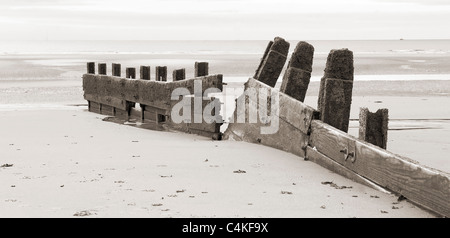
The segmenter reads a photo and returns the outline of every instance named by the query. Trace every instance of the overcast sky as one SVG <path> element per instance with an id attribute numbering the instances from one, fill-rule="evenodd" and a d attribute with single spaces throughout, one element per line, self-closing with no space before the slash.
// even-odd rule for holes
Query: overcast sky
<path id="1" fill-rule="evenodd" d="M 450 0 L 310 0 L 306 1 L 292 0 L 154 0 L 48 0 L 41 1 L 31 0 L 0 0 L 0 40 L 138 40 L 237 40 L 270 39 L 277 35 L 290 39 L 319 40 L 354 39 L 450 39 Z"/>

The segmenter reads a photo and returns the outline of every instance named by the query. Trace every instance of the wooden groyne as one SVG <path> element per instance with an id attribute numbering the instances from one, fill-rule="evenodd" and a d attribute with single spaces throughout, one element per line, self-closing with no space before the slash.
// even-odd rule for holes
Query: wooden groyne
<path id="1" fill-rule="evenodd" d="M 208 97 L 207 90 L 211 88 L 222 90 L 222 74 L 201 76 L 183 80 L 179 75 L 180 70 L 175 70 L 173 75 L 177 77 L 172 82 L 168 82 L 166 77 L 167 67 L 156 67 L 156 77 L 158 81 L 150 80 L 150 66 L 144 66 L 140 67 L 140 79 L 136 79 L 136 68 L 126 68 L 126 78 L 120 77 L 121 64 L 112 63 L 112 71 L 115 76 L 97 74 L 92 70 L 95 64 L 91 61 L 88 65 L 88 74 L 83 74 L 83 83 L 84 97 L 88 102 L 89 111 L 114 117 L 119 122 L 131 121 L 139 123 L 140 127 L 159 130 L 174 130 L 201 135 L 217 139 L 221 138 L 220 128 L 222 121 L 220 114 L 220 101 L 213 97 Z M 179 122 L 174 121 L 173 112 L 182 114 L 183 121 Z M 211 115 L 209 118 L 197 115 L 195 106 L 202 114 L 206 113 Z M 177 94 L 174 98 L 173 91 L 178 88 L 186 89 Z M 100 63 L 101 67 L 107 68 L 105 64 Z M 137 102 L 141 107 L 135 107 Z M 183 70 L 181 76 L 185 76 Z"/>
<path id="2" fill-rule="evenodd" d="M 404 197 L 416 204 L 444 217 L 450 217 L 450 174 L 439 170 L 422 165 L 408 158 L 387 151 L 388 109 L 380 109 L 374 113 L 365 108 L 360 109 L 360 120 L 359 139 L 347 134 L 348 129 L 354 77 L 353 52 L 348 49 L 333 49 L 328 56 L 324 75 L 321 79 L 317 110 L 303 102 L 307 91 L 312 70 L 314 47 L 305 41 L 299 42 L 292 54 L 285 72 L 280 90 L 274 88 L 287 60 L 290 43 L 277 36 L 267 47 L 253 77 L 245 83 L 245 91 L 236 101 L 236 108 L 224 134 L 220 134 L 221 118 L 219 114 L 221 106 L 219 100 L 208 96 L 209 89 L 223 90 L 222 75 L 208 75 L 208 62 L 195 62 L 195 76 L 186 80 L 185 69 L 177 69 L 172 72 L 173 82 L 167 82 L 167 66 L 155 66 L 155 80 L 150 80 L 150 66 L 140 66 L 140 79 L 136 79 L 135 70 L 128 70 L 125 78 L 121 77 L 121 64 L 112 64 L 112 76 L 106 76 L 106 64 L 98 63 L 98 74 L 95 74 L 95 63 L 87 63 L 87 74 L 83 75 L 84 98 L 89 102 L 89 111 L 105 114 L 123 121 L 140 121 L 145 128 L 176 130 L 221 139 L 244 141 L 264 145 L 292 153 L 348 178 L 376 189 L 383 189 Z M 172 116 L 173 111 L 179 112 L 181 101 L 188 102 L 190 109 L 184 121 L 176 121 Z M 177 87 L 187 89 L 174 100 L 172 94 Z M 200 107 L 200 115 L 196 113 L 196 107 Z M 201 91 L 193 90 L 200 85 Z"/>

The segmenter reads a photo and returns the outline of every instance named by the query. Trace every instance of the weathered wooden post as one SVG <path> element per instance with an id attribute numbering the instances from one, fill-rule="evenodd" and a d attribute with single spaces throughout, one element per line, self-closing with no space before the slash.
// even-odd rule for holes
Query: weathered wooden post
<path id="1" fill-rule="evenodd" d="M 186 78 L 185 73 L 185 68 L 181 68 L 183 69 L 177 69 L 173 71 L 173 81 L 185 80 L 184 79 Z"/>
<path id="2" fill-rule="evenodd" d="M 140 66 L 140 79 L 146 80 L 150 80 L 150 66 Z"/>
<path id="3" fill-rule="evenodd" d="M 301 41 L 297 45 L 293 53 L 289 62 L 281 84 L 280 91 L 302 102 L 304 101 L 310 80 L 311 76 L 313 60 L 314 51 L 314 47 L 307 42 Z"/>
<path id="4" fill-rule="evenodd" d="M 360 108 L 359 121 L 360 125 L 359 126 L 359 139 L 360 139 L 385 149 L 387 148 L 387 144 L 388 122 L 389 121 L 388 114 L 388 109 L 380 109 L 373 113 L 368 110 L 368 108 Z"/>
<path id="5" fill-rule="evenodd" d="M 90 74 L 95 74 L 95 62 L 88 62 L 87 65 L 87 73 Z"/>
<path id="6" fill-rule="evenodd" d="M 128 78 L 135 79 L 136 77 L 136 69 L 131 67 L 127 67 L 126 70 L 126 78 Z"/>
<path id="7" fill-rule="evenodd" d="M 99 63 L 98 66 L 98 74 L 102 75 L 106 75 L 107 74 L 106 70 L 107 72 L 107 67 L 106 63 Z"/>
<path id="8" fill-rule="evenodd" d="M 339 50 L 332 50 L 328 56 L 324 75 L 321 80 L 318 103 L 318 109 L 322 121 L 336 128 L 348 133 L 348 129 L 352 97 L 353 79 L 353 74 L 354 70 L 353 63 L 353 52 L 347 49 L 341 49 Z"/>
<path id="9" fill-rule="evenodd" d="M 167 81 L 167 67 L 165 66 L 156 66 L 156 81 Z"/>
<path id="10" fill-rule="evenodd" d="M 112 76 L 115 76 L 120 77 L 121 75 L 121 64 L 113 63 L 112 66 Z"/>
<path id="11" fill-rule="evenodd" d="M 209 73 L 209 63 L 207 62 L 195 62 L 195 72 L 194 77 L 207 76 Z"/>
<path id="12" fill-rule="evenodd" d="M 270 41 L 267 47 L 263 57 L 258 68 L 257 69 L 253 78 L 270 86 L 274 87 L 282 70 L 287 59 L 290 44 L 280 37 L 275 37 L 274 41 Z"/>

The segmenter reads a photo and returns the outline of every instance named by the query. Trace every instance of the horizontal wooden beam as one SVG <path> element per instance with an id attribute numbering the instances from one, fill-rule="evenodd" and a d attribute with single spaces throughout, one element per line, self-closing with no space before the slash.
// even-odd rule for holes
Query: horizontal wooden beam
<path id="1" fill-rule="evenodd" d="M 254 99 L 258 100 L 258 89 L 266 89 L 269 95 L 273 94 L 279 97 L 279 110 L 276 110 L 276 114 L 283 120 L 301 131 L 307 135 L 309 130 L 311 121 L 318 118 L 318 111 L 311 107 L 291 97 L 286 94 L 279 91 L 253 78 L 249 78 L 245 85 L 245 91 L 252 88 L 256 89 L 256 94 L 253 98 L 250 94 L 249 98 L 250 100 Z M 267 99 L 267 103 L 270 104 L 271 100 Z M 258 101 L 255 102 L 258 103 Z"/>
<path id="2" fill-rule="evenodd" d="M 435 169 L 429 168 L 407 158 L 392 153 L 383 149 L 353 137 L 327 124 L 317 120 L 313 120 L 311 124 L 311 132 L 309 145 L 316 150 L 352 171 L 395 193 L 402 195 L 411 201 L 446 217 L 450 217 L 450 174 Z"/>
<path id="3" fill-rule="evenodd" d="M 378 185 L 357 174 L 323 154 L 309 146 L 308 146 L 306 150 L 306 154 L 305 159 L 306 159 L 315 163 L 333 172 L 359 183 L 373 188 L 374 189 L 381 191 L 385 193 L 390 193 Z"/>

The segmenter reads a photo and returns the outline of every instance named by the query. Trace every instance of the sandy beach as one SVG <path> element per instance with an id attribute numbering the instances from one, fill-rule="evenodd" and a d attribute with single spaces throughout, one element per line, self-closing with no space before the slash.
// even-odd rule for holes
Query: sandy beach
<path id="1" fill-rule="evenodd" d="M 233 91 L 223 100 L 227 109 L 223 111 L 225 120 L 233 113 L 234 101 L 247 78 L 252 76 L 260 58 L 259 46 L 257 54 L 87 54 L 5 54 L 0 57 L 0 116 L 0 217 L 249 217 L 371 217 L 380 218 L 397 217 L 425 218 L 437 216 L 405 200 L 399 201 L 397 196 L 356 183 L 295 155 L 261 145 L 232 141 L 213 141 L 207 138 L 183 133 L 154 131 L 103 121 L 106 116 L 87 112 L 87 102 L 83 98 L 81 76 L 86 70 L 86 61 L 107 62 L 110 75 L 110 62 L 122 63 L 123 67 L 146 65 L 168 65 L 169 70 L 186 67 L 186 76 L 192 76 L 194 61 L 209 61 L 211 74 L 224 74 L 225 89 Z M 388 150 L 417 161 L 423 165 L 449 173 L 450 167 L 448 156 L 450 149 L 450 76 L 448 54 L 439 55 L 426 53 L 408 52 L 400 55 L 391 53 L 375 54 L 355 54 L 355 74 L 349 134 L 357 137 L 359 107 L 367 107 L 372 111 L 382 108 L 389 108 Z M 326 60 L 326 53 L 319 52 L 315 58 L 313 72 L 305 102 L 316 109 L 319 82 Z"/>
<path id="2" fill-rule="evenodd" d="M 0 112 L 0 122 L 2 126 L 0 169 L 0 217 L 228 217 L 430 217 L 434 215 L 406 201 L 398 201 L 396 196 L 361 185 L 329 171 L 313 163 L 288 153 L 259 145 L 230 141 L 212 141 L 206 138 L 182 133 L 153 131 L 102 121 L 105 116 L 87 112 L 85 106 L 74 106 L 63 109 L 19 109 Z"/>
<path id="3" fill-rule="evenodd" d="M 398 201 L 396 196 L 361 185 L 294 155 L 274 149 L 244 142 L 226 141 L 213 141 L 207 138 L 175 132 L 158 132 L 102 121 L 105 116 L 88 112 L 79 82 L 43 82 L 38 83 L 2 82 L 2 103 L 0 107 L 0 123 L 2 127 L 0 167 L 0 217 L 244 217 L 436 217 L 433 213 L 424 210 L 407 201 Z M 426 96 L 357 96 L 353 98 L 352 118 L 357 118 L 358 106 L 373 108 L 388 105 L 391 115 L 388 149 L 416 160 L 423 164 L 445 171 L 450 171 L 446 156 L 450 143 L 442 138 L 449 135 L 449 122 L 444 118 L 449 118 L 449 110 L 431 110 L 430 105 L 448 105 L 448 97 Z M 351 121 L 350 134 L 357 135 L 358 121 Z M 417 105 L 422 110 L 406 110 L 405 101 Z M 305 102 L 315 106 L 316 96 L 308 96 Z M 432 147 L 433 151 L 422 151 L 419 146 Z M 312 83 L 311 95 L 315 87 Z"/>

